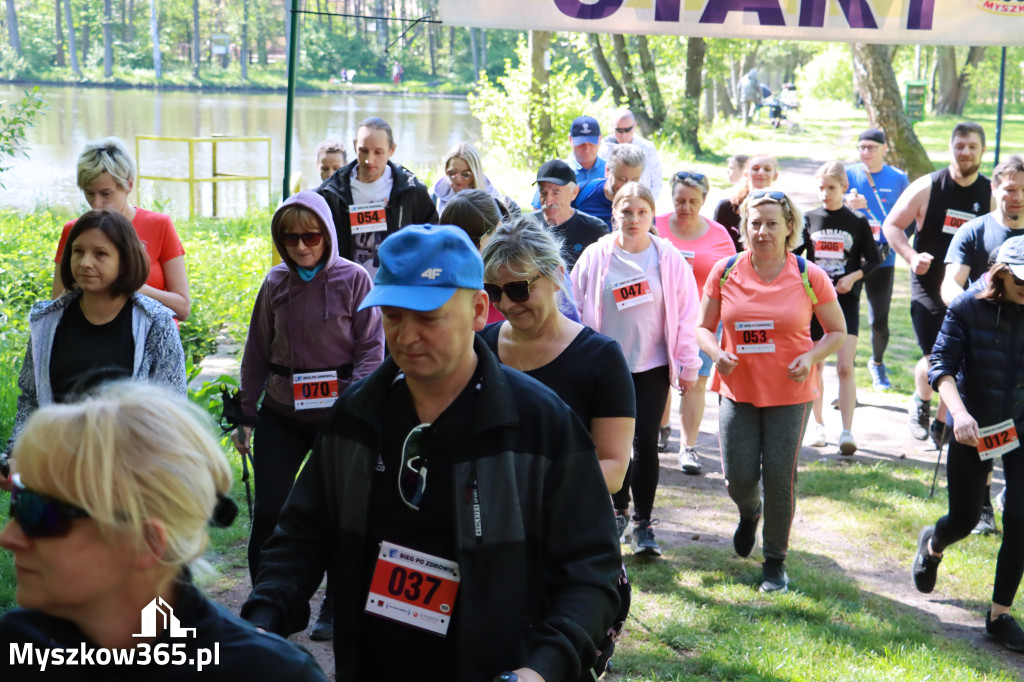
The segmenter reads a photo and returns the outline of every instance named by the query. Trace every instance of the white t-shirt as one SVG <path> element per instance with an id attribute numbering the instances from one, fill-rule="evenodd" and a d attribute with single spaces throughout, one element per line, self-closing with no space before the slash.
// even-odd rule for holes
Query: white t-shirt
<path id="1" fill-rule="evenodd" d="M 358 163 L 351 172 L 351 188 L 354 206 L 380 201 L 388 202 L 393 186 L 393 175 L 390 165 L 386 166 L 384 171 L 379 179 L 371 183 L 365 183 L 357 179 Z M 364 267 L 373 278 L 379 267 L 378 249 L 380 244 L 387 235 L 386 231 L 352 234 L 352 248 L 353 260 Z"/>
<path id="2" fill-rule="evenodd" d="M 605 290 L 602 296 L 603 311 L 600 332 L 618 341 L 631 372 L 638 373 L 669 364 L 665 333 L 666 317 L 657 248 L 652 244 L 641 253 L 630 253 L 615 245 L 605 279 Z M 635 295 L 631 300 L 637 304 L 621 308 L 616 299 L 615 291 L 630 288 Z M 647 281 L 643 291 L 649 286 L 650 297 L 640 293 L 641 281 Z"/>

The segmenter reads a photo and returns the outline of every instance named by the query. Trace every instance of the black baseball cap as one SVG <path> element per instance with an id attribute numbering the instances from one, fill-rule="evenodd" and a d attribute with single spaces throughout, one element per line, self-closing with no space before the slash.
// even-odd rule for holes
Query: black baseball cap
<path id="1" fill-rule="evenodd" d="M 872 128 L 866 130 L 860 134 L 859 141 L 872 141 L 882 145 L 886 144 L 886 138 L 884 132 L 881 130 L 876 128 Z"/>
<path id="2" fill-rule="evenodd" d="M 577 177 L 575 172 L 566 162 L 559 160 L 552 160 L 542 165 L 538 172 L 536 180 L 533 184 L 537 184 L 540 182 L 549 182 L 563 186 L 568 184 L 577 182 Z"/>

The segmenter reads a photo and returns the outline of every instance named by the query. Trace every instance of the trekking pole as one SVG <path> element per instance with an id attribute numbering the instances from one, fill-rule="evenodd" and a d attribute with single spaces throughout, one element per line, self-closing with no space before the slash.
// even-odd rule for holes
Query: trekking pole
<path id="1" fill-rule="evenodd" d="M 940 466 L 942 457 L 943 447 L 948 445 L 948 440 L 952 438 L 949 432 L 949 428 L 948 423 L 944 423 L 937 460 L 933 476 L 933 480 L 929 497 L 930 500 L 934 495 Z"/>
<path id="2" fill-rule="evenodd" d="M 237 389 L 230 388 L 222 382 L 219 387 L 222 399 L 222 408 L 221 423 L 222 433 L 226 434 L 240 426 L 251 426 L 255 423 L 254 419 L 246 417 L 241 407 L 241 399 Z M 242 466 L 242 472 L 241 479 L 245 486 L 247 506 L 249 517 L 251 524 L 253 515 L 253 502 L 250 481 L 249 465 L 251 461 L 251 449 L 247 449 L 241 452 Z"/>

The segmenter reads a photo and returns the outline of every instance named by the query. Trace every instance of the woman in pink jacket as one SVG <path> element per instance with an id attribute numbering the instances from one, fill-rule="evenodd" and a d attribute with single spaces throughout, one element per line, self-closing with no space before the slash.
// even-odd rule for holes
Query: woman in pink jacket
<path id="1" fill-rule="evenodd" d="M 631 372 L 636 394 L 637 413 L 632 460 L 621 490 L 612 497 L 623 542 L 628 535 L 630 490 L 634 501 L 631 547 L 637 555 L 660 556 L 661 552 L 651 529 L 653 508 L 659 473 L 658 436 L 661 415 L 671 386 L 684 393 L 694 387 L 700 366 L 695 333 L 698 297 L 694 276 L 684 257 L 666 240 L 650 233 L 655 213 L 654 198 L 646 187 L 635 182 L 624 185 L 613 198 L 612 215 L 615 231 L 586 248 L 571 274 L 575 299 L 583 323 L 619 342 Z"/>

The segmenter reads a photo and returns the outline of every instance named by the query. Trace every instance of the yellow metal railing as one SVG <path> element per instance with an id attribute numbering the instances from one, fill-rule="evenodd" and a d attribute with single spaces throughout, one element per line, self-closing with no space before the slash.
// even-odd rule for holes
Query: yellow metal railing
<path id="1" fill-rule="evenodd" d="M 271 169 L 272 165 L 271 146 L 271 137 L 244 137 L 218 136 L 197 138 L 138 135 L 135 139 L 135 154 L 140 170 L 143 166 L 140 155 L 140 142 L 144 140 L 149 141 L 188 143 L 188 177 L 158 176 L 139 173 L 138 179 L 169 182 L 183 182 L 189 184 L 189 214 L 191 218 L 196 216 L 196 185 L 200 183 L 212 183 L 212 197 L 213 215 L 217 216 L 217 189 L 220 182 L 253 181 L 266 181 L 268 189 L 268 207 L 272 201 Z M 217 167 L 217 144 L 238 142 L 247 143 L 251 142 L 266 143 L 267 149 L 266 175 L 244 175 L 220 172 Z M 212 172 L 210 177 L 197 177 L 195 165 L 195 153 L 197 144 L 212 144 Z"/>

